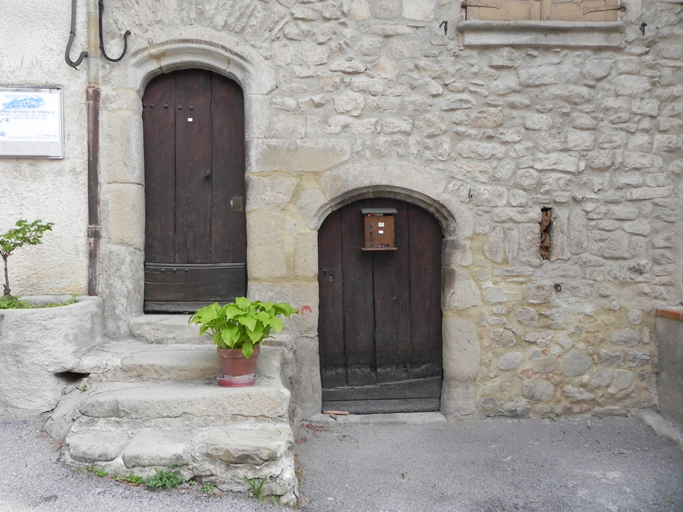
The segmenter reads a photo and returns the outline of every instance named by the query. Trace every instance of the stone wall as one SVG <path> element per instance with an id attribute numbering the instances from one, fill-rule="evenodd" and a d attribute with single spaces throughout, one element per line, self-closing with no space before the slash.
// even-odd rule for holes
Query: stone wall
<path id="1" fill-rule="evenodd" d="M 281 342 L 292 347 L 295 364 L 293 398 L 304 414 L 315 413 L 321 399 L 317 353 L 317 230 L 329 212 L 355 198 L 384 195 L 412 201 L 434 212 L 444 228 L 444 411 L 454 415 L 541 416 L 590 412 L 606 414 L 654 402 L 656 346 L 651 340 L 655 307 L 681 303 L 680 184 L 683 150 L 683 41 L 679 6 L 657 1 L 632 2 L 622 24 L 611 24 L 605 37 L 562 26 L 538 29 L 525 45 L 490 46 L 480 33 L 475 44 L 468 44 L 468 22 L 463 22 L 458 2 L 439 0 L 235 0 L 231 2 L 168 0 L 152 8 L 133 0 L 108 5 L 105 39 L 114 41 L 123 30 L 132 30 L 130 55 L 119 64 L 103 64 L 103 289 L 110 336 L 126 336 L 128 318 L 141 310 L 143 186 L 140 98 L 146 84 L 155 74 L 185 67 L 200 67 L 227 74 L 242 83 L 247 104 L 247 200 L 249 295 L 287 301 L 313 309 L 293 320 Z M 539 224 L 542 208 L 552 208 L 550 261 L 541 260 Z M 562 46 L 546 45 L 547 35 L 562 30 Z M 489 41 L 505 45 L 506 38 L 494 33 Z"/>
<path id="2" fill-rule="evenodd" d="M 52 160 L 41 158 L 0 158 L 0 233 L 6 233 L 19 218 L 31 221 L 38 219 L 55 224 L 52 231 L 46 233 L 40 246 L 20 248 L 9 260 L 10 286 L 14 295 L 87 293 L 88 268 L 87 217 L 87 157 L 85 117 L 86 62 L 77 71 L 65 65 L 64 54 L 69 35 L 71 8 L 59 0 L 11 0 L 3 3 L 3 33 L 0 37 L 2 56 L 0 60 L 0 87 L 63 87 L 65 137 L 64 159 Z M 77 33 L 72 54 L 74 60 L 86 46 L 85 5 L 80 5 L 76 28 Z"/>

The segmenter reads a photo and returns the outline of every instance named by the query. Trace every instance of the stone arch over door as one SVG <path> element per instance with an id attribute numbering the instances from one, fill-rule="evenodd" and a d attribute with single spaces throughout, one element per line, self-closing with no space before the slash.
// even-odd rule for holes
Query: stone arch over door
<path id="1" fill-rule="evenodd" d="M 421 207 L 433 215 L 439 223 L 444 236 L 441 254 L 442 274 L 441 289 L 443 378 L 441 396 L 441 412 L 449 417 L 462 418 L 478 417 L 475 396 L 474 382 L 479 370 L 480 358 L 480 348 L 476 324 L 463 316 L 460 311 L 458 294 L 462 289 L 462 272 L 457 271 L 464 258 L 462 254 L 468 252 L 463 239 L 470 227 L 471 220 L 467 212 L 447 194 L 435 198 L 426 193 L 394 185 L 382 184 L 374 184 L 360 188 L 352 188 L 327 201 L 321 201 L 309 221 L 319 229 L 328 214 L 346 205 L 362 199 L 377 197 L 398 199 Z M 328 182 L 337 186 L 336 176 L 346 171 L 342 167 L 332 171 Z M 423 181 L 430 177 L 422 171 L 414 169 L 418 175 L 414 180 Z M 396 181 L 401 182 L 400 176 L 411 176 L 397 168 Z"/>
<path id="2" fill-rule="evenodd" d="M 269 113 L 266 97 L 275 87 L 274 73 L 269 63 L 255 51 L 228 35 L 185 27 L 182 38 L 173 38 L 174 34 L 166 29 L 154 35 L 154 44 L 132 51 L 122 65 L 111 67 L 101 80 L 102 100 L 101 191 L 103 233 L 100 257 L 100 293 L 105 303 L 105 333 L 112 338 L 130 337 L 130 321 L 143 314 L 145 225 L 143 126 L 142 119 L 142 98 L 146 85 L 156 76 L 173 71 L 187 69 L 201 69 L 214 72 L 237 82 L 244 92 L 246 153 L 247 173 L 252 160 L 250 140 L 266 138 L 269 122 Z"/>

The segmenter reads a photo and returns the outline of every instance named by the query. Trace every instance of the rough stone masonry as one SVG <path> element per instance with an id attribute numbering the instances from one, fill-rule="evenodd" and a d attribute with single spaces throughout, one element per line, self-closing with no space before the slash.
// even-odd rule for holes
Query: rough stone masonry
<path id="1" fill-rule="evenodd" d="M 130 63 L 138 52 L 173 39 L 254 51 L 272 72 L 274 86 L 248 103 L 247 217 L 249 293 L 312 306 L 314 313 L 293 321 L 287 333 L 297 361 L 292 398 L 303 408 L 316 403 L 317 353 L 317 231 L 327 212 L 355 194 L 387 192 L 451 212 L 453 229 L 444 233 L 444 339 L 474 339 L 465 361 L 456 350 L 445 350 L 444 366 L 457 368 L 474 407 L 462 415 L 544 416 L 589 413 L 616 414 L 655 402 L 656 346 L 653 332 L 655 307 L 681 304 L 681 175 L 683 171 L 683 36 L 680 5 L 656 0 L 629 5 L 623 21 L 598 29 L 571 29 L 552 23 L 522 44 L 506 39 L 504 22 L 470 45 L 459 2 L 443 0 L 239 0 L 227 1 L 170 0 L 157 4 L 125 0 L 108 5 L 109 38 L 126 28 L 132 30 Z M 139 265 L 143 238 L 135 218 L 144 216 L 140 172 L 124 168 L 141 146 L 117 126 L 129 117 L 139 119 L 139 96 L 121 88 L 118 76 L 128 72 L 124 64 L 103 66 L 104 127 L 103 200 L 107 207 L 103 244 L 105 272 Z M 137 292 L 104 278 L 105 308 L 109 315 L 108 333 L 124 332 L 122 306 Z M 541 208 L 552 208 L 550 260 L 543 261 L 539 255 Z M 562 44 L 543 43 L 563 30 Z"/>

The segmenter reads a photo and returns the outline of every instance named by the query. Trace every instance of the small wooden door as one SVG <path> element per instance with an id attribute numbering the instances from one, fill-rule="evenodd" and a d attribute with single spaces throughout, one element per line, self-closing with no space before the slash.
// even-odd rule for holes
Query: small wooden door
<path id="1" fill-rule="evenodd" d="M 437 221 L 425 210 L 401 201 L 386 199 L 368 199 L 348 205 L 330 214 L 319 230 L 319 277 L 320 299 L 319 338 L 324 410 L 343 410 L 356 413 L 439 411 L 442 374 L 441 252 L 442 234 Z M 395 251 L 363 251 L 364 227 L 361 208 L 395 208 Z"/>
<path id="2" fill-rule="evenodd" d="M 244 103 L 242 90 L 236 82 L 205 70 L 184 70 L 159 76 L 148 84 L 143 100 L 146 216 L 145 233 L 145 312 L 191 312 L 211 302 L 227 302 L 246 293 L 246 224 L 244 210 L 245 183 L 244 174 Z"/>

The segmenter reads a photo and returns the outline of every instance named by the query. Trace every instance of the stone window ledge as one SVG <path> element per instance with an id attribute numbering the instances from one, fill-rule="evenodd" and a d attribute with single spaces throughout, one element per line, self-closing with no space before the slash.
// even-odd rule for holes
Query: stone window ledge
<path id="1" fill-rule="evenodd" d="M 671 319 L 681 321 L 683 321 L 683 309 L 661 308 L 657 310 L 657 316 Z"/>
<path id="2" fill-rule="evenodd" d="M 566 47 L 620 47 L 623 43 L 624 24 L 620 22 L 584 22 L 534 21 L 498 21 L 467 20 L 458 22 L 457 28 L 463 46 L 543 46 Z"/>

